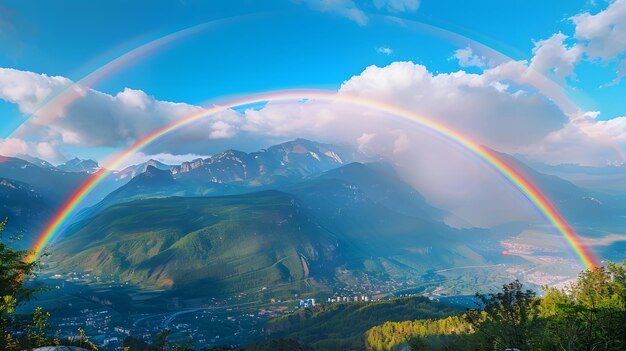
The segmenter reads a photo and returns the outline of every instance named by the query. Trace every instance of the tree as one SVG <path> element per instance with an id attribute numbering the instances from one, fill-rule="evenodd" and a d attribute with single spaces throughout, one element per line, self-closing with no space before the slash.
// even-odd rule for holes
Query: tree
<path id="1" fill-rule="evenodd" d="M 42 285 L 38 285 L 33 281 L 41 264 L 40 257 L 31 261 L 28 250 L 15 250 L 12 246 L 18 238 L 14 237 L 5 238 L 3 234 L 7 219 L 0 223 L 0 351 L 11 351 L 29 349 L 37 347 L 60 345 L 74 345 L 97 351 L 97 347 L 86 338 L 83 330 L 79 329 L 81 337 L 77 342 L 70 340 L 61 340 L 49 336 L 52 328 L 48 321 L 51 314 L 38 307 L 32 315 L 31 321 L 26 323 L 19 321 L 15 314 L 17 307 L 32 298 L 35 293 L 45 289 Z"/>
<path id="2" fill-rule="evenodd" d="M 548 338 L 548 342 L 563 350 L 626 350 L 626 293 L 626 275 L 624 265 L 611 263 L 606 267 L 599 267 L 582 272 L 576 282 L 568 289 L 547 289 L 547 293 L 541 304 L 541 317 L 546 320 L 546 334 Z"/>
<path id="3" fill-rule="evenodd" d="M 479 332 L 493 342 L 494 346 L 504 349 L 509 348 L 518 348 L 524 350 L 533 349 L 532 341 L 540 328 L 539 311 L 538 307 L 539 301 L 532 290 L 523 290 L 523 284 L 516 280 L 511 283 L 503 285 L 501 292 L 486 295 L 476 294 L 478 301 L 479 309 L 471 309 L 466 312 L 466 320 Z"/>
<path id="4" fill-rule="evenodd" d="M 27 261 L 28 252 L 24 250 L 17 250 L 11 247 L 17 238 L 12 236 L 5 240 L 3 233 L 8 219 L 0 222 L 0 326 L 1 330 L 0 341 L 0 350 L 8 350 L 11 345 L 15 345 L 17 341 L 11 334 L 14 324 L 14 314 L 17 307 L 24 302 L 31 298 L 34 293 L 42 289 L 36 286 L 26 284 L 36 276 L 36 272 L 40 265 L 40 260 Z"/>
<path id="5" fill-rule="evenodd" d="M 546 320 L 545 335 L 544 343 L 564 351 L 572 351 L 577 349 L 580 337 L 582 334 L 582 326 L 573 310 L 574 300 L 566 291 L 553 288 L 544 287 L 546 294 L 542 300 L 540 306 L 540 317 Z"/>

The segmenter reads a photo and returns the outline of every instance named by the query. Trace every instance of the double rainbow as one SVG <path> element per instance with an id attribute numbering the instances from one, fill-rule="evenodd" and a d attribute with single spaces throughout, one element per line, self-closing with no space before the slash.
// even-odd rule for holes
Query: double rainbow
<path id="1" fill-rule="evenodd" d="M 380 101 L 335 92 L 318 90 L 285 90 L 249 96 L 221 105 L 208 108 L 156 130 L 136 142 L 128 148 L 113 157 L 103 170 L 95 174 L 74 192 L 41 233 L 32 249 L 28 260 L 31 261 L 40 255 L 54 239 L 60 235 L 64 226 L 70 221 L 83 201 L 113 170 L 118 168 L 137 152 L 159 139 L 176 130 L 206 117 L 237 107 L 273 101 L 304 100 L 315 100 L 345 103 L 365 107 L 409 120 L 429 130 L 433 131 L 455 144 L 475 155 L 503 177 L 531 203 L 565 240 L 577 258 L 584 267 L 589 269 L 597 266 L 597 260 L 592 252 L 584 246 L 574 229 L 568 224 L 545 194 L 522 172 L 516 169 L 496 153 L 455 130 L 437 121 L 403 108 Z"/>

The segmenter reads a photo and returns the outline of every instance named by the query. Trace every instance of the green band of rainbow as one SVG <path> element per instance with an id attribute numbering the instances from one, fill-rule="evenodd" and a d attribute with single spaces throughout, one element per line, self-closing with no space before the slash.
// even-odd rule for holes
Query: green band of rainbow
<path id="1" fill-rule="evenodd" d="M 240 106 L 280 100 L 302 100 L 307 99 L 354 104 L 394 115 L 414 122 L 423 127 L 433 131 L 466 149 L 488 164 L 506 179 L 516 189 L 523 194 L 567 242 L 582 265 L 590 269 L 597 266 L 597 260 L 591 250 L 585 247 L 575 231 L 560 214 L 547 196 L 524 174 L 510 165 L 496 153 L 441 123 L 403 108 L 379 101 L 340 93 L 318 90 L 286 90 L 245 97 L 223 105 L 215 106 L 203 110 L 157 130 L 137 141 L 127 149 L 114 156 L 106 166 L 108 170 L 103 170 L 95 174 L 74 192 L 49 223 L 38 238 L 28 258 L 29 262 L 39 256 L 53 240 L 61 233 L 61 229 L 67 224 L 83 201 L 113 170 L 118 168 L 135 153 L 171 132 L 208 116 Z"/>

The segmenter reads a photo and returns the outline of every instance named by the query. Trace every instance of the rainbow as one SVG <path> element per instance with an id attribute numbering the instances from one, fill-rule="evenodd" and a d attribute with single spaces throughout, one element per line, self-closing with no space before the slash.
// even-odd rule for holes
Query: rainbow
<path id="1" fill-rule="evenodd" d="M 84 91 L 114 73 L 138 61 L 143 58 L 153 54 L 159 49 L 165 47 L 169 44 L 203 31 L 223 25 L 235 23 L 240 20 L 253 17 L 259 15 L 241 15 L 213 20 L 182 29 L 150 41 L 136 47 L 119 55 L 105 64 L 87 74 L 79 80 L 67 86 L 58 92 L 46 98 L 29 117 L 26 121 L 16 128 L 8 137 L 14 136 L 23 137 L 28 135 L 34 131 L 38 125 L 44 125 L 49 123 L 57 116 L 61 114 L 66 107 L 70 105 L 77 99 L 84 95 Z"/>
<path id="2" fill-rule="evenodd" d="M 115 169 L 121 166 L 137 152 L 169 133 L 204 118 L 233 108 L 272 101 L 290 101 L 315 100 L 345 103 L 364 107 L 400 117 L 411 121 L 434 132 L 465 149 L 482 160 L 503 177 L 530 202 L 535 209 L 548 221 L 565 240 L 583 266 L 590 269 L 597 266 L 597 260 L 592 252 L 584 246 L 574 229 L 568 224 L 549 199 L 524 173 L 516 169 L 495 152 L 441 123 L 406 109 L 377 100 L 323 90 L 286 90 L 248 96 L 223 104 L 210 107 L 154 131 L 111 158 L 106 168 L 95 174 L 76 190 L 57 213 L 39 236 L 27 260 L 32 261 L 42 253 L 61 233 L 63 228 L 72 218 L 85 198 Z"/>

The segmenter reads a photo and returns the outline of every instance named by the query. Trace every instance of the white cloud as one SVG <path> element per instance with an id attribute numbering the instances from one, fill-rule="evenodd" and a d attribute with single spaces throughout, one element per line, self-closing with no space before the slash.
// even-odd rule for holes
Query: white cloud
<path id="1" fill-rule="evenodd" d="M 72 82 L 67 78 L 56 76 L 51 76 L 7 68 L 0 68 L 0 98 L 18 105 L 21 112 L 25 114 L 32 114 L 45 99 L 52 94 L 57 93 L 71 85 Z"/>
<path id="2" fill-rule="evenodd" d="M 381 99 L 433 118 L 462 130 L 481 142 L 504 151 L 514 150 L 518 146 L 538 141 L 545 135 L 562 127 L 567 121 L 566 116 L 544 97 L 537 94 L 516 94 L 496 88 L 492 84 L 499 81 L 499 75 L 489 70 L 482 74 L 470 74 L 462 71 L 446 74 L 433 75 L 424 66 L 406 62 L 395 62 L 384 68 L 370 66 L 358 76 L 353 77 L 341 86 L 340 92 L 365 98 Z"/>
<path id="3" fill-rule="evenodd" d="M 535 92 L 535 88 L 544 83 L 551 89 L 558 90 L 542 79 L 523 61 L 511 61 L 488 69 L 479 74 L 471 74 L 461 71 L 450 73 L 432 74 L 424 66 L 407 62 L 397 62 L 385 67 L 371 66 L 342 84 L 339 93 L 386 101 L 435 119 L 462 131 L 476 140 L 501 151 L 512 153 L 527 153 L 540 160 L 555 162 L 557 156 L 582 164 L 604 163 L 615 157 L 615 147 L 609 147 L 600 139 L 621 140 L 624 125 L 579 118 L 580 113 L 563 114 L 556 106 L 559 96 L 547 98 Z M 4 140 L 2 151 L 6 154 L 28 153 L 52 160 L 60 159 L 63 147 L 123 147 L 141 138 L 156 129 L 184 117 L 202 111 L 201 107 L 157 100 L 142 91 L 127 88 L 115 95 L 109 95 L 93 90 L 81 90 L 69 106 L 64 106 L 53 119 L 40 119 L 37 114 L 30 120 L 37 128 L 35 134 Z M 167 152 L 176 154 L 203 153 L 207 141 L 225 140 L 245 136 L 260 136 L 264 138 L 317 137 L 321 134 L 344 140 L 347 133 L 352 143 L 362 136 L 359 146 L 367 148 L 377 134 L 380 139 L 380 116 L 366 109 L 342 104 L 309 100 L 304 103 L 270 103 L 261 110 L 249 109 L 242 113 L 230 110 L 202 120 L 169 136 L 166 141 L 150 146 L 147 153 Z M 30 95 L 25 93 L 37 81 L 39 91 L 52 92 L 59 82 L 67 85 L 69 81 L 62 77 L 51 77 L 10 69 L 11 89 L 0 91 L 0 97 L 18 104 L 21 110 L 28 110 L 46 100 L 45 93 Z M 356 126 L 345 126 L 350 132 L 335 132 L 339 118 L 346 115 L 362 116 L 363 122 Z M 567 146 L 567 151 L 559 150 L 559 143 Z M 7 82 L 0 79 L 0 86 L 10 86 Z M 45 143 L 38 147 L 32 142 Z M 578 144 L 585 152 L 575 149 Z"/>
<path id="4" fill-rule="evenodd" d="M 90 89 L 73 86 L 71 81 L 63 77 L 52 77 L 45 75 L 11 69 L 0 69 L 0 98 L 16 104 L 25 115 L 34 114 L 10 137 L 2 140 L 0 154 L 11 155 L 26 153 L 53 161 L 61 161 L 63 157 L 58 149 L 69 146 L 90 148 L 97 147 L 119 147 L 126 146 L 156 129 L 179 119 L 202 111 L 203 107 L 157 100 L 142 91 L 127 88 L 113 96 Z M 170 138 L 164 147 L 168 147 L 170 152 L 186 152 L 178 147 L 186 148 L 191 143 L 200 143 L 209 140 L 229 138 L 234 135 L 240 114 L 234 111 L 226 111 L 196 123 L 191 127 L 182 129 Z M 54 99 L 43 108 L 39 108 L 62 89 L 66 90 L 60 99 Z M 158 145 L 153 148 L 158 151 Z"/>
<path id="5" fill-rule="evenodd" d="M 411 147 L 410 142 L 408 137 L 406 133 L 400 130 L 399 132 L 398 130 L 398 136 L 393 142 L 393 153 L 395 154 L 399 154 L 406 151 Z"/>
<path id="6" fill-rule="evenodd" d="M 84 147 L 113 147 L 125 145 L 145 135 L 158 127 L 169 123 L 177 119 L 200 111 L 200 107 L 179 103 L 158 101 L 141 91 L 127 88 L 113 96 L 92 90 L 88 90 L 85 95 L 77 99 L 64 108 L 64 113 L 51 120 L 48 115 L 45 119 L 35 114 L 31 119 L 31 124 L 43 129 L 49 137 L 54 138 L 60 137 L 63 143 Z"/>
<path id="7" fill-rule="evenodd" d="M 19 138 L 5 138 L 7 139 L 0 138 L 0 155 L 6 156 L 29 155 L 35 156 L 53 162 L 58 162 L 66 160 L 59 152 L 55 146 L 47 142 L 32 142 L 23 140 Z"/>
<path id="8" fill-rule="evenodd" d="M 128 88 L 123 91 L 117 94 L 116 98 L 122 103 L 130 108 L 133 108 L 145 111 L 151 103 L 150 97 L 142 91 L 129 89 Z"/>
<path id="9" fill-rule="evenodd" d="M 616 0 L 609 3 L 608 7 L 594 15 L 588 12 L 579 14 L 570 18 L 575 26 L 574 36 L 578 41 L 582 51 L 585 53 L 588 59 L 593 60 L 599 59 L 606 62 L 615 61 L 621 57 L 622 61 L 618 65 L 616 69 L 616 78 L 606 85 L 614 85 L 618 84 L 624 75 L 626 70 L 623 56 L 626 51 L 626 0 Z"/>
<path id="10" fill-rule="evenodd" d="M 374 5 L 379 9 L 385 9 L 390 12 L 413 12 L 417 11 L 420 5 L 420 0 L 373 0 Z"/>
<path id="11" fill-rule="evenodd" d="M 360 25 L 366 25 L 369 19 L 365 13 L 358 7 L 354 1 L 350 0 L 305 0 L 303 1 L 314 9 L 323 12 L 336 13 L 357 23 Z"/>
<path id="12" fill-rule="evenodd" d="M 36 154 L 41 156 L 41 158 L 51 160 L 57 160 L 61 158 L 62 156 L 58 153 L 56 148 L 49 143 L 45 142 L 41 142 L 36 144 Z"/>
<path id="13" fill-rule="evenodd" d="M 564 42 L 568 37 L 561 33 L 556 33 L 547 39 L 537 41 L 533 50 L 533 57 L 531 60 L 530 68 L 533 70 L 550 77 L 554 77 L 557 81 L 562 82 L 569 76 L 573 75 L 575 65 L 581 60 L 582 54 L 582 47 L 578 45 L 574 45 L 568 48 Z"/>
<path id="14" fill-rule="evenodd" d="M 615 58 L 626 49 L 626 0 L 617 0 L 610 3 L 606 9 L 594 15 L 587 12 L 571 17 L 572 22 L 575 24 L 575 38 L 579 40 L 584 46 L 585 53 L 592 59 L 599 58 L 605 60 L 610 60 Z"/>
<path id="15" fill-rule="evenodd" d="M 378 53 L 383 54 L 388 56 L 392 54 L 393 52 L 393 50 L 391 48 L 382 46 L 377 48 L 376 49 L 376 50 Z"/>
<path id="16" fill-rule="evenodd" d="M 577 115 L 581 112 L 578 106 L 573 102 L 564 89 L 562 85 L 538 71 L 534 69 L 529 69 L 529 64 L 526 60 L 516 61 L 511 60 L 484 71 L 483 75 L 491 81 L 503 83 L 507 85 L 509 81 L 518 85 L 531 87 L 539 92 L 551 101 L 566 115 L 570 118 Z M 521 94 L 525 91 L 521 90 L 516 94 Z M 501 84 L 498 88 L 504 87 Z"/>
<path id="17" fill-rule="evenodd" d="M 362 133 L 356 140 L 357 149 L 361 152 L 367 153 L 368 151 L 368 144 L 372 141 L 375 136 L 376 138 L 376 133 Z"/>
<path id="18" fill-rule="evenodd" d="M 176 155 L 205 155 L 213 147 L 235 147 L 255 140 L 266 144 L 302 137 L 329 142 L 348 142 L 357 145 L 361 151 L 389 156 L 401 167 L 406 178 L 435 205 L 451 211 L 454 218 L 476 225 L 492 225 L 500 222 L 534 217 L 520 201 L 518 195 L 507 190 L 496 176 L 474 157 L 458 151 L 458 146 L 409 121 L 370 108 L 333 101 L 306 100 L 294 102 L 271 102 L 259 109 L 248 109 L 242 112 L 228 111 L 199 121 L 192 126 L 180 129 L 144 150 L 146 159 L 156 154 L 170 154 L 162 159 L 177 160 Z M 406 62 L 396 62 L 384 67 L 371 66 L 343 83 L 338 93 L 361 97 L 363 101 L 376 100 L 399 106 L 444 124 L 483 144 L 504 152 L 523 154 L 540 161 L 603 164 L 619 160 L 615 143 L 626 142 L 626 118 L 599 122 L 591 113 L 565 115 L 551 99 L 541 95 L 533 85 L 543 83 L 525 61 L 510 61 L 473 75 L 463 71 L 435 74 L 422 65 Z M 47 159 L 55 158 L 69 143 L 79 147 L 123 147 L 166 124 L 202 110 L 199 106 L 160 101 L 139 90 L 125 89 L 114 96 L 87 89 L 49 123 L 39 123 L 33 140 L 8 139 L 0 141 L 0 154 L 27 153 Z M 476 200 L 481 202 L 481 212 L 475 207 Z"/>
<path id="19" fill-rule="evenodd" d="M 178 165 L 184 162 L 201 158 L 204 159 L 210 157 L 210 155 L 189 153 L 185 154 L 173 154 L 167 153 L 147 154 L 143 152 L 139 152 L 134 155 L 128 160 L 118 167 L 120 170 L 126 167 L 146 162 L 150 160 L 155 160 L 159 162 L 163 163 L 167 165 Z"/>
<path id="20" fill-rule="evenodd" d="M 13 136 L 0 140 L 0 154 L 11 156 L 28 154 L 56 162 L 63 161 L 62 150 L 70 154 L 73 148 L 112 148 L 125 147 L 155 130 L 174 121 L 202 111 L 203 107 L 157 100 L 140 90 L 126 89 L 114 95 L 109 95 L 93 90 L 76 87 L 43 109 L 36 109 L 57 92 L 60 87 L 65 88 L 72 86 L 72 81 L 62 77 L 54 77 L 4 68 L 0 73 L 0 98 L 16 104 L 24 114 L 35 113 Z M 153 153 L 165 151 L 176 153 L 186 153 L 202 149 L 208 141 L 231 138 L 239 132 L 241 113 L 228 110 L 199 121 L 170 135 L 165 142 L 150 145 L 146 151 Z"/>
<path id="21" fill-rule="evenodd" d="M 211 131 L 208 136 L 212 139 L 224 139 L 231 138 L 235 136 L 236 132 L 235 128 L 230 124 L 224 121 L 219 120 L 211 124 Z"/>
<path id="22" fill-rule="evenodd" d="M 20 139 L 16 138 L 8 138 L 6 139 L 0 139 L 0 155 L 9 156 L 13 156 L 19 154 L 28 154 L 32 148 L 24 141 Z"/>
<path id="23" fill-rule="evenodd" d="M 598 112 L 585 112 L 574 118 L 560 130 L 551 133 L 540 143 L 534 144 L 522 149 L 520 153 L 550 164 L 569 163 L 575 164 L 579 163 L 598 166 L 604 166 L 612 164 L 622 164 L 626 159 L 621 147 L 626 143 L 626 117 L 620 117 L 605 121 L 597 120 Z"/>
<path id="24" fill-rule="evenodd" d="M 338 106 L 328 102 L 310 100 L 303 103 L 268 103 L 263 109 L 257 110 L 250 109 L 245 111 L 244 115 L 245 119 L 245 124 L 241 128 L 242 131 L 253 134 L 258 134 L 273 137 L 279 137 L 288 138 L 300 133 L 304 136 L 308 135 L 313 136 L 317 133 L 332 128 L 333 124 L 337 122 L 337 111 L 345 106 L 340 105 Z"/>
<path id="25" fill-rule="evenodd" d="M 626 119 L 605 122 L 596 120 L 589 114 L 573 114 L 570 119 L 551 100 L 540 94 L 531 84 L 536 81 L 546 84 L 524 61 L 506 63 L 486 70 L 481 74 L 469 74 L 462 71 L 450 73 L 432 74 L 424 66 L 407 62 L 396 62 L 384 67 L 371 66 L 342 84 L 339 94 L 355 95 L 368 100 L 381 100 L 426 116 L 442 123 L 481 143 L 501 151 L 524 154 L 534 159 L 551 163 L 566 162 L 594 165 L 602 165 L 620 160 L 618 141 L 626 139 Z M 453 220 L 480 226 L 488 226 L 512 220 L 537 219 L 517 193 L 505 185 L 500 178 L 472 156 L 458 150 L 458 146 L 423 129 L 415 128 L 416 124 L 391 118 L 386 114 L 363 107 L 348 106 L 340 103 L 307 101 L 303 103 L 289 103 L 271 104 L 260 110 L 250 110 L 245 113 L 245 128 L 248 132 L 289 138 L 299 136 L 349 141 L 355 144 L 361 151 L 384 155 L 393 159 L 402 170 L 405 178 L 433 204 L 451 211 Z"/>
<path id="26" fill-rule="evenodd" d="M 455 51 L 453 57 L 457 59 L 461 67 L 477 67 L 482 68 L 487 66 L 489 60 L 484 56 L 479 55 L 474 53 L 470 46 L 463 49 L 459 49 Z"/>
<path id="27" fill-rule="evenodd" d="M 575 66 L 584 59 L 592 61 L 597 60 L 613 64 L 616 60 L 623 59 L 616 67 L 616 78 L 605 85 L 615 85 L 619 83 L 626 71 L 623 55 L 626 53 L 626 0 L 610 1 L 607 8 L 595 14 L 585 12 L 569 18 L 575 27 L 572 38 L 560 32 L 554 34 L 549 38 L 537 41 L 534 48 L 530 66 L 532 72 L 536 72 L 532 78 L 536 86 L 542 87 L 544 93 L 549 90 L 558 92 L 559 88 L 549 87 L 550 83 L 545 80 L 553 79 L 559 84 L 563 84 L 567 77 L 574 77 Z M 564 96 L 554 100 L 560 107 L 564 106 Z M 581 111 L 574 111 L 570 108 L 564 108 L 568 114 L 577 113 Z M 531 78 L 532 74 L 526 73 L 527 78 Z M 539 77 L 545 75 L 545 79 Z M 548 96 L 554 93 L 548 92 Z"/>

